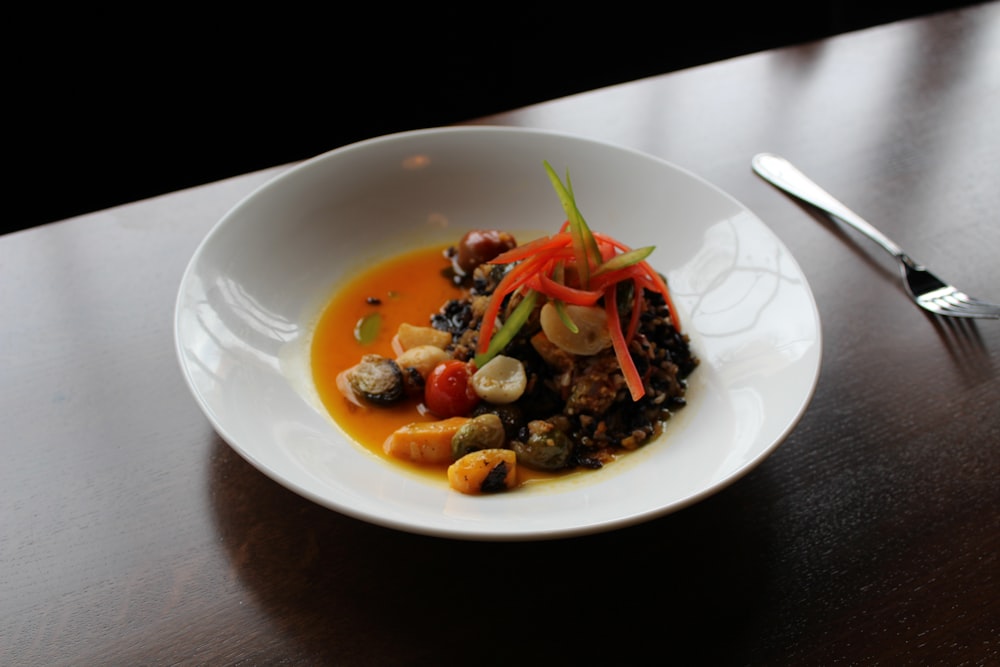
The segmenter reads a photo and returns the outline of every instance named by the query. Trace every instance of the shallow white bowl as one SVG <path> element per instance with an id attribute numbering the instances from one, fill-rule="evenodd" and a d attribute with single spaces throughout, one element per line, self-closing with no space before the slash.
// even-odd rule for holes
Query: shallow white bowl
<path id="1" fill-rule="evenodd" d="M 538 539 L 579 535 L 630 525 L 682 508 L 732 483 L 766 458 L 794 427 L 810 401 L 820 369 L 821 329 L 812 293 L 796 261 L 771 231 L 739 202 L 693 174 L 650 155 L 574 136 L 515 128 L 469 127 L 414 131 L 369 140 L 320 155 L 278 176 L 235 206 L 204 239 L 183 276 L 175 311 L 176 348 L 186 381 L 214 428 L 246 460 L 282 485 L 330 509 L 383 526 L 435 536 L 488 540 Z M 578 203 L 591 226 L 634 247 L 656 245 L 650 262 L 667 277 L 686 332 L 702 363 L 689 380 L 688 405 L 669 422 L 662 438 L 602 469 L 497 495 L 465 496 L 420 476 L 410 475 L 350 440 L 319 404 L 308 367 L 312 328 L 338 282 L 363 265 L 419 244 L 455 242 L 469 228 L 556 230 L 565 216 L 542 167 L 545 159 L 560 173 L 570 170 Z"/>

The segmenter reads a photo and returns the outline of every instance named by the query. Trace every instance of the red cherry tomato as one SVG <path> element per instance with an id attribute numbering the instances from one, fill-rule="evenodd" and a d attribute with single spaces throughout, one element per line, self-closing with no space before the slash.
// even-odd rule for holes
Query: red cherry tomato
<path id="1" fill-rule="evenodd" d="M 469 415 L 480 400 L 471 384 L 472 368 L 469 364 L 458 360 L 440 362 L 430 373 L 425 384 L 424 404 L 435 415 L 442 418 Z"/>

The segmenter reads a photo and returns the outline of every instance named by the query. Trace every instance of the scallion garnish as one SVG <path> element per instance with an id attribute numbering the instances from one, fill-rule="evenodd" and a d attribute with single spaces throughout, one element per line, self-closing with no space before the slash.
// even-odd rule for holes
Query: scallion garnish
<path id="1" fill-rule="evenodd" d="M 552 301 L 567 328 L 574 333 L 579 330 L 566 312 L 565 304 L 604 307 L 607 312 L 613 348 L 634 401 L 644 396 L 645 389 L 627 347 L 637 328 L 640 309 L 644 307 L 643 288 L 663 295 L 675 329 L 680 330 L 680 323 L 664 279 L 647 264 L 646 259 L 654 250 L 654 246 L 632 249 L 609 236 L 592 232 L 578 208 L 568 171 L 565 186 L 548 162 L 543 162 L 545 169 L 567 216 L 558 233 L 509 250 L 491 260 L 492 264 L 514 264 L 491 295 L 482 320 L 474 363 L 480 367 L 508 346 L 528 319 L 536 304 L 539 294 Z M 631 281 L 634 295 L 627 329 L 623 330 L 617 304 L 617 285 Z M 506 298 L 519 290 L 524 297 L 500 328 L 494 333 L 501 306 Z"/>

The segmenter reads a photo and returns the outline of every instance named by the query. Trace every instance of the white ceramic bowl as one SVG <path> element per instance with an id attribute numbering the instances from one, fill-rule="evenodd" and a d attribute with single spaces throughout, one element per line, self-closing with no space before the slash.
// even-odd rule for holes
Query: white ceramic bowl
<path id="1" fill-rule="evenodd" d="M 538 539 L 578 535 L 630 525 L 682 508 L 732 483 L 768 456 L 794 427 L 810 401 L 820 369 L 821 329 L 812 293 L 797 263 L 774 233 L 740 203 L 704 180 L 660 159 L 609 144 L 551 132 L 495 127 L 456 127 L 400 133 L 347 146 L 306 161 L 264 185 L 229 211 L 199 246 L 184 275 L 175 310 L 176 348 L 186 381 L 214 428 L 241 456 L 280 484 L 330 509 L 383 526 L 435 536 L 488 540 Z M 410 475 L 349 439 L 321 406 L 312 383 L 308 357 L 313 326 L 338 282 L 366 263 L 430 241 L 453 242 L 470 228 L 555 230 L 565 217 L 542 166 L 545 159 L 561 174 L 570 169 L 577 200 L 590 225 L 634 247 L 656 245 L 650 262 L 667 277 L 685 329 L 702 364 L 690 378 L 687 406 L 668 423 L 664 437 L 600 470 L 495 496 L 465 496 L 422 477 Z"/>

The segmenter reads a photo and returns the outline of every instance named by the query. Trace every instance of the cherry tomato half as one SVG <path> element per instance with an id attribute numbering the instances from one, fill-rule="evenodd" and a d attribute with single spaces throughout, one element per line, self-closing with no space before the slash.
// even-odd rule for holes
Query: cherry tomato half
<path id="1" fill-rule="evenodd" d="M 425 386 L 424 404 L 435 415 L 442 418 L 457 416 L 468 416 L 480 400 L 471 383 L 473 369 L 468 363 L 457 360 L 443 362 L 434 367 L 427 379 Z"/>

